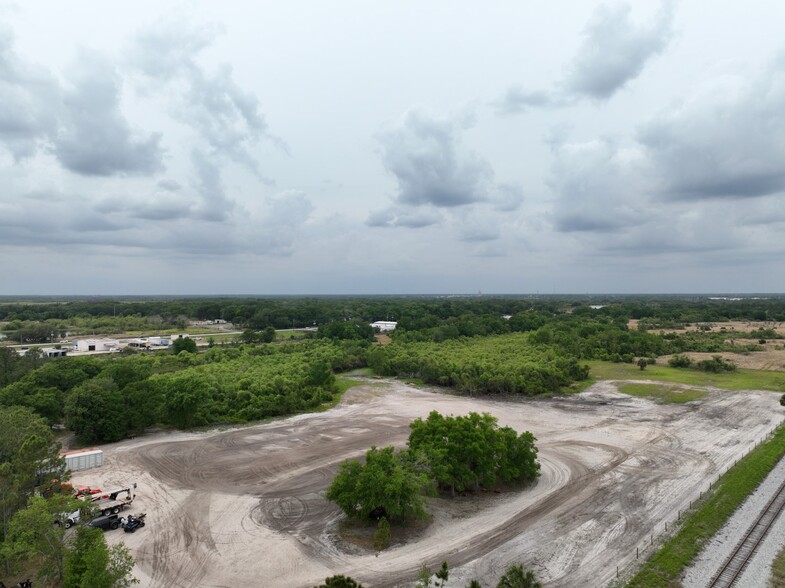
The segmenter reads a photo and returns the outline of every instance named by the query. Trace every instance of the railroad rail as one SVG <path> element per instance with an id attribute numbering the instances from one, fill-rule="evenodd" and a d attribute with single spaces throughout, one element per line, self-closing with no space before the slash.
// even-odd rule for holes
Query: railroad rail
<path id="1" fill-rule="evenodd" d="M 785 481 L 771 499 L 730 555 L 726 559 L 718 572 L 713 576 L 708 588 L 729 588 L 733 586 L 744 570 L 752 557 L 767 534 L 771 526 L 785 507 Z"/>

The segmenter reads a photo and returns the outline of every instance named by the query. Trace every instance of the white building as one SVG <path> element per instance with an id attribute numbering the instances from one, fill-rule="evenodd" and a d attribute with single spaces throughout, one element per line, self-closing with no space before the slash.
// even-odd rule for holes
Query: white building
<path id="1" fill-rule="evenodd" d="M 370 324 L 371 327 L 378 330 L 382 332 L 393 331 L 397 326 L 397 322 L 393 321 L 377 321 Z"/>
<path id="2" fill-rule="evenodd" d="M 43 354 L 47 357 L 65 357 L 67 354 L 67 349 L 63 348 L 42 348 Z"/>
<path id="3" fill-rule="evenodd" d="M 75 351 L 83 352 L 98 351 L 110 351 L 117 348 L 119 344 L 119 341 L 112 339 L 86 339 L 82 340 L 78 340 L 74 342 L 73 347 Z"/>

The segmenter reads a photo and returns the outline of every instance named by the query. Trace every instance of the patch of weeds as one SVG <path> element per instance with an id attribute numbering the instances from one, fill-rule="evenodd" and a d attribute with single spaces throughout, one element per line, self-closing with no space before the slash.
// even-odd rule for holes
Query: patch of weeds
<path id="1" fill-rule="evenodd" d="M 702 390 L 657 384 L 637 383 L 625 383 L 618 386 L 619 391 L 632 396 L 650 398 L 665 403 L 684 403 L 700 399 L 707 395 L 707 392 Z"/>

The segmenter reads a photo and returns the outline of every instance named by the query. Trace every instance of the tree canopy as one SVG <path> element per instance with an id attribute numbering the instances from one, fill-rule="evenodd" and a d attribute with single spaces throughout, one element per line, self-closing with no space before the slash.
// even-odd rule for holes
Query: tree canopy
<path id="1" fill-rule="evenodd" d="M 534 436 L 528 432 L 519 434 L 509 427 L 498 428 L 496 419 L 488 414 L 471 413 L 464 417 L 446 417 L 433 410 L 426 420 L 418 419 L 412 423 L 408 443 L 409 449 L 396 453 L 393 447 L 378 449 L 374 446 L 367 452 L 364 464 L 356 460 L 349 460 L 342 463 L 325 497 L 335 502 L 348 517 L 360 519 L 388 517 L 403 521 L 408 514 L 420 519 L 426 515 L 423 495 L 431 493 L 437 485 L 452 492 L 493 487 L 500 482 L 524 482 L 536 479 L 540 470 Z"/>
<path id="2" fill-rule="evenodd" d="M 487 413 L 481 415 L 472 411 L 468 416 L 444 416 L 433 410 L 426 420 L 418 419 L 411 423 L 408 445 L 412 452 L 425 454 L 433 479 L 443 488 L 449 488 L 453 494 L 467 489 L 478 490 L 480 486 L 492 488 L 499 482 L 517 482 L 532 481 L 538 477 L 540 470 L 534 436 L 530 432 L 517 433 L 509 427 L 498 428 L 496 418 Z"/>
<path id="3" fill-rule="evenodd" d="M 415 518 L 422 518 L 426 515 L 422 495 L 432 483 L 425 473 L 411 466 L 406 454 L 396 454 L 393 446 L 381 449 L 373 447 L 366 453 L 364 465 L 354 460 L 343 462 L 326 495 L 327 499 L 335 502 L 348 517 L 361 519 L 386 517 L 403 521 L 409 515 Z"/>

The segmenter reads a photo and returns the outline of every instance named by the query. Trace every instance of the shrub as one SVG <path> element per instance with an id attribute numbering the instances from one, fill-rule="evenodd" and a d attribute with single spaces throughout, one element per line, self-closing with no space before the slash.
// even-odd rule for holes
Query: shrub
<path id="1" fill-rule="evenodd" d="M 361 584 L 360 584 L 350 577 L 341 575 L 337 575 L 326 578 L 324 583 L 314 588 L 363 588 Z"/>
<path id="2" fill-rule="evenodd" d="M 699 370 L 714 373 L 718 373 L 734 371 L 736 370 L 735 364 L 723 359 L 720 355 L 716 355 L 709 359 L 698 362 L 696 366 Z"/>
<path id="3" fill-rule="evenodd" d="M 689 368 L 692 364 L 692 360 L 688 356 L 681 354 L 676 354 L 671 357 L 668 361 L 668 366 L 676 368 Z"/>
<path id="4" fill-rule="evenodd" d="M 390 545 L 391 539 L 391 534 L 390 525 L 386 517 L 382 517 L 379 521 L 376 532 L 374 534 L 374 546 L 377 551 L 385 550 Z"/>

